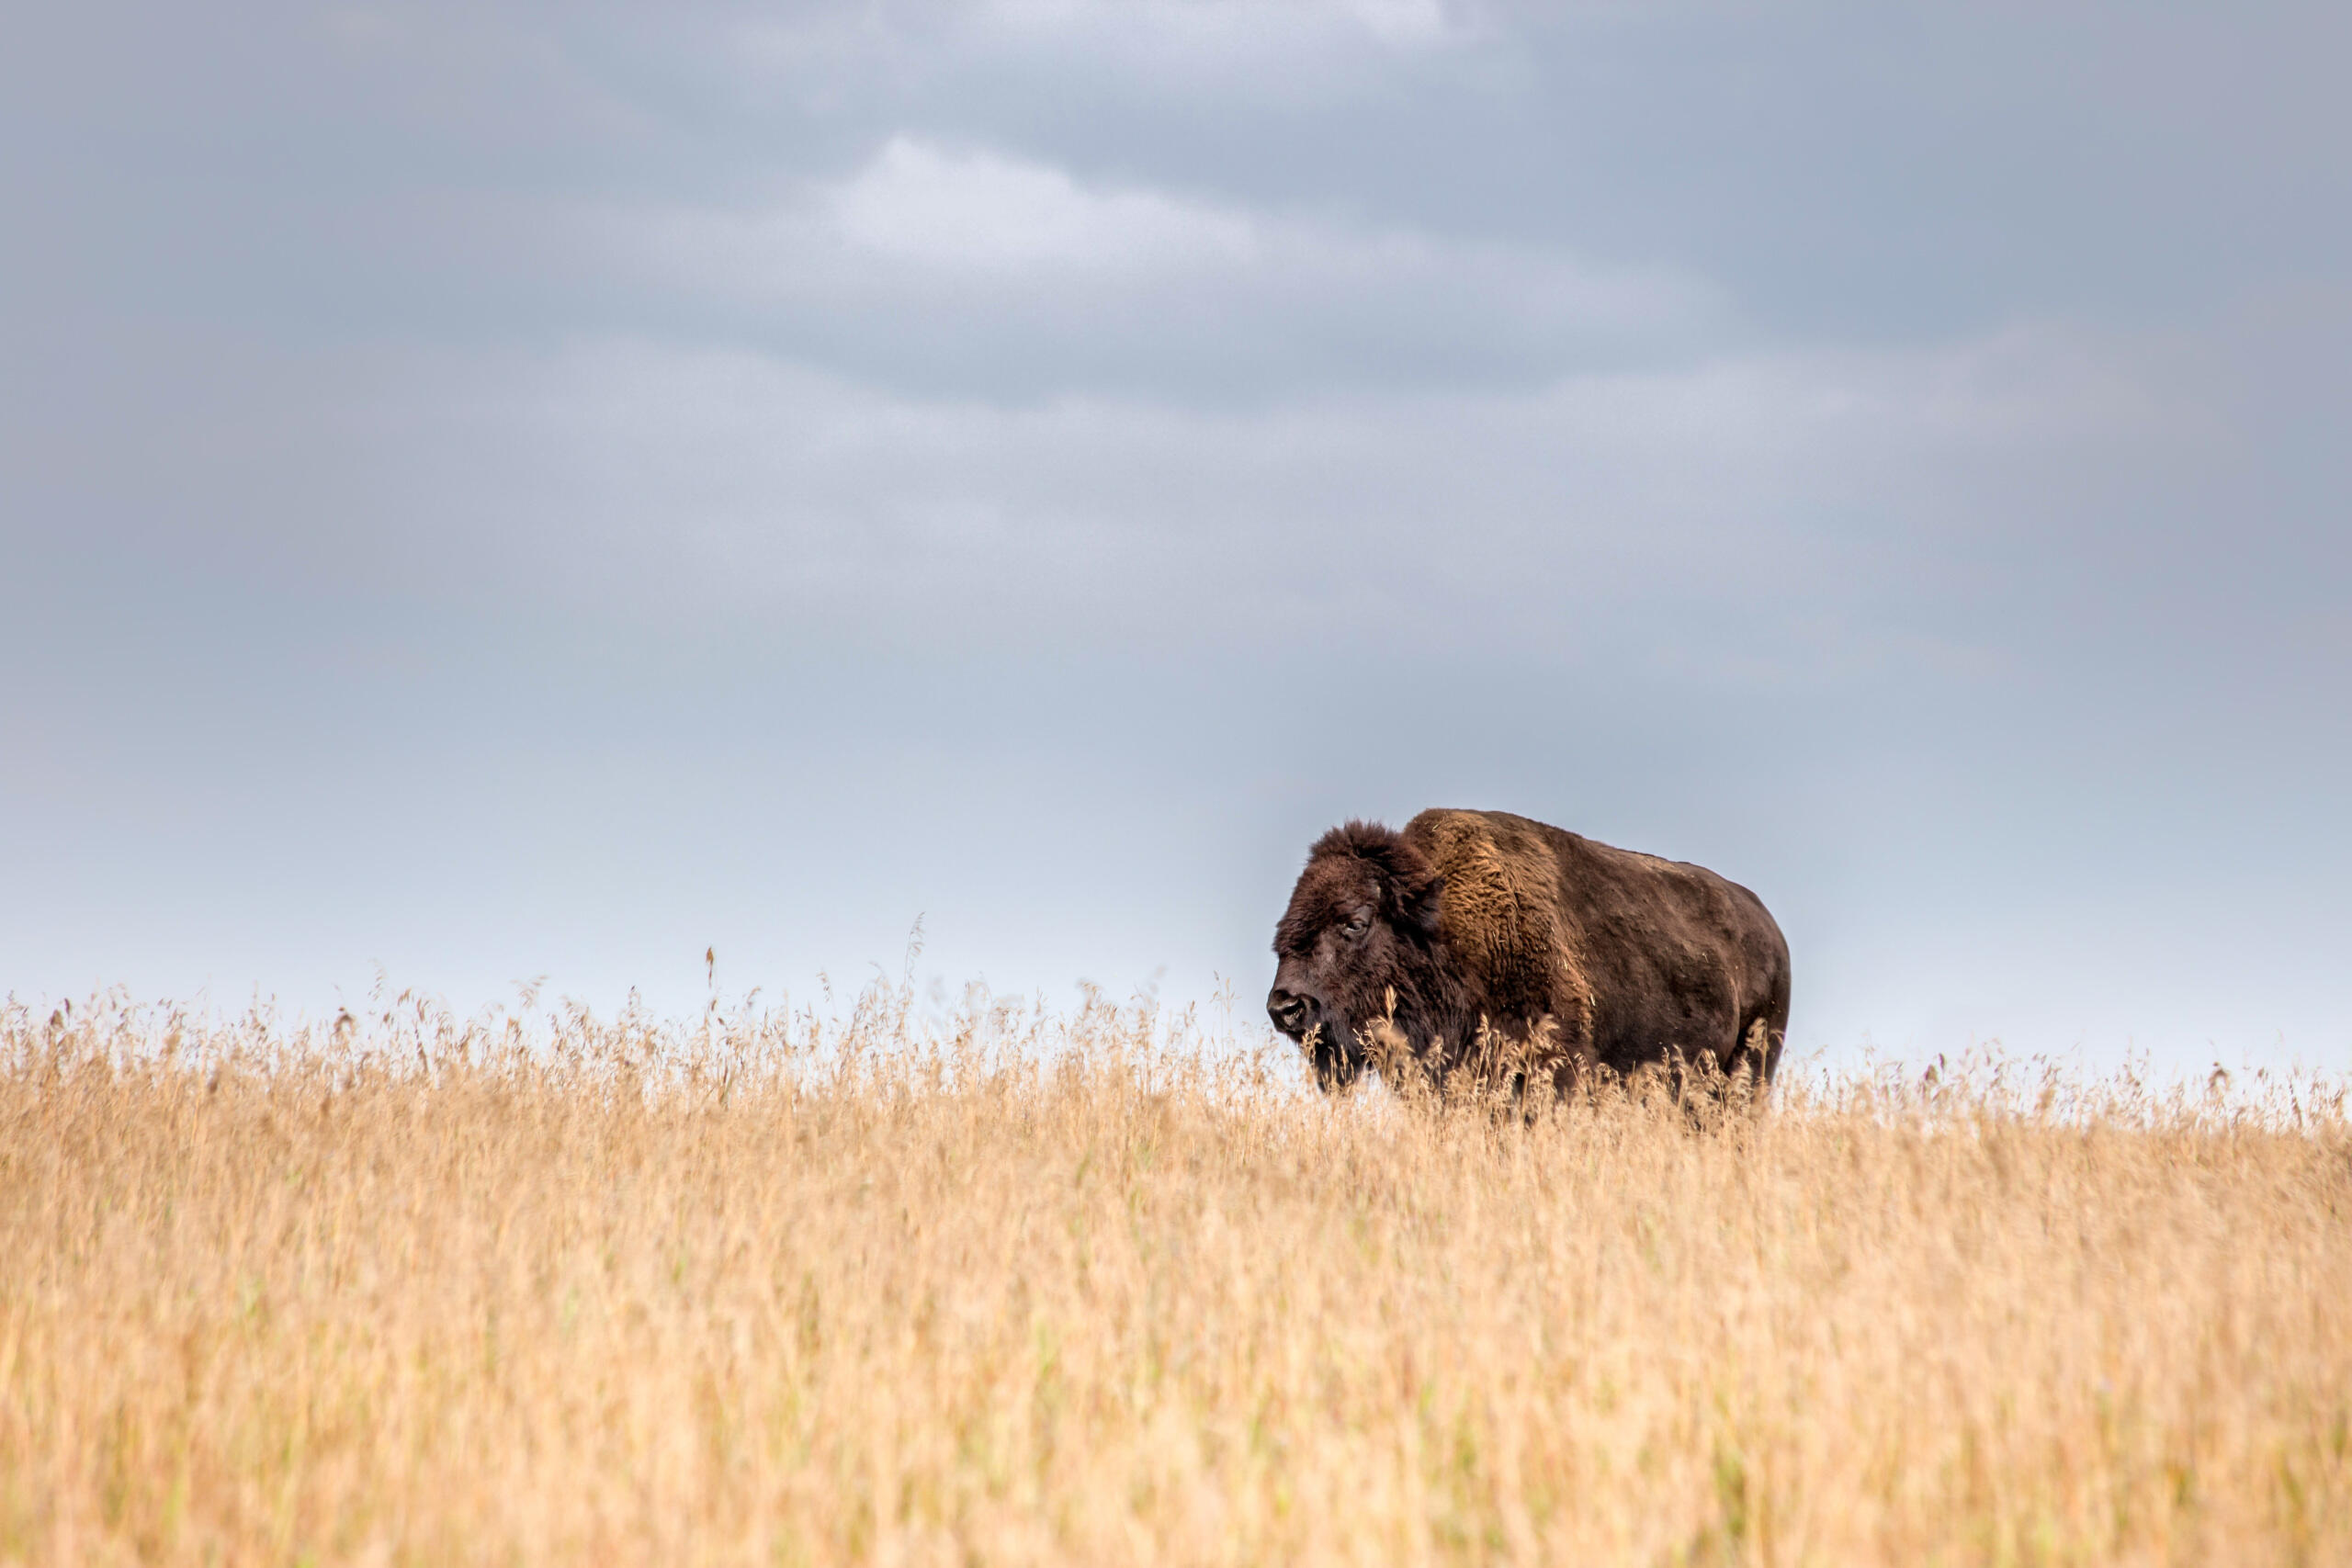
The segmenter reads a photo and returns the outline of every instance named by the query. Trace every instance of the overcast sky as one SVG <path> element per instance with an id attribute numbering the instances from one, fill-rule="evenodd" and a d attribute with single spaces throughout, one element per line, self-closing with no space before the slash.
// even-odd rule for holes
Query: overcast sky
<path id="1" fill-rule="evenodd" d="M 0 990 L 336 1004 L 386 975 L 475 1008 L 531 978 L 608 1010 L 634 987 L 668 1011 L 698 1006 L 711 944 L 722 989 L 804 998 L 896 971 L 920 916 L 923 976 L 1068 1000 L 1079 981 L 1198 998 L 1227 980 L 1255 1029 L 1272 925 L 1310 839 L 1340 818 L 1497 807 L 1720 870 L 1761 894 L 1792 942 L 1797 1048 L 1917 1055 L 1997 1037 L 2013 1049 L 2352 1065 L 2352 11 L 2340 5 L 1422 4 L 1418 0 L 611 6 L 468 5 L 15 7 L 0 64 Z"/>

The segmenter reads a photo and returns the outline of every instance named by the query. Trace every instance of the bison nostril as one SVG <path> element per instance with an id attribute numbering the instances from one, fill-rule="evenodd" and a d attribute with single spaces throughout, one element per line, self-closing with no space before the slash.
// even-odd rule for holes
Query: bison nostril
<path id="1" fill-rule="evenodd" d="M 1304 1023 L 1309 1010 L 1306 999 L 1295 994 L 1278 990 L 1270 995 L 1268 1006 L 1269 1014 L 1279 1027 L 1287 1030 L 1296 1029 Z"/>

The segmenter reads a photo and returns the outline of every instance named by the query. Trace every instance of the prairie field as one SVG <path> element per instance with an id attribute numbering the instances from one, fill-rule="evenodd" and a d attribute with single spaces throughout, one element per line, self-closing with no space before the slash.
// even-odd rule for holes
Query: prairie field
<path id="1" fill-rule="evenodd" d="M 1284 1046 L 1141 1008 L 916 1007 L 908 989 L 879 988 L 835 1014 L 734 1007 L 673 1022 L 569 1010 L 460 1019 L 406 997 L 320 1023 L 180 1014 L 124 1002 L 0 1013 L 0 1563 L 2352 1563 L 2352 1140 L 2340 1082 L 2293 1074 L 2166 1087 L 1991 1059 L 1917 1071 L 1791 1069 L 1761 1112 L 1686 1112 L 1648 1092 L 1603 1094 L 1530 1118 L 1366 1090 L 1318 1100 Z"/>

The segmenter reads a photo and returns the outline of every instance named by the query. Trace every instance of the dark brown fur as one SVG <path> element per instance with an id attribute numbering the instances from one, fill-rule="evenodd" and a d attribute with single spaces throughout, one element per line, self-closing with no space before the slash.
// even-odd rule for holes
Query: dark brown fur
<path id="1" fill-rule="evenodd" d="M 1620 850 L 1509 813 L 1433 809 L 1416 816 L 1402 832 L 1353 820 L 1316 842 L 1274 937 L 1279 969 L 1267 1005 L 1277 1028 L 1306 1047 L 1319 1083 L 1343 1089 L 1385 1050 L 1400 1050 L 1441 1084 L 1464 1072 L 1514 1089 L 1547 1080 L 1563 1091 L 1597 1066 L 1628 1077 L 1645 1066 L 1699 1064 L 1769 1085 L 1783 1046 L 1791 992 L 1788 949 L 1776 923 L 1753 894 L 1703 868 Z"/>

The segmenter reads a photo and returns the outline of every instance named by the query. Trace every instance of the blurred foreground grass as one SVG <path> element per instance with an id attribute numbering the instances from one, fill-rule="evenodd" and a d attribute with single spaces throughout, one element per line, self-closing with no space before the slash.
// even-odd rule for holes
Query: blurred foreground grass
<path id="1" fill-rule="evenodd" d="M 0 1562 L 2352 1562 L 2352 1143 L 2340 1085 L 2305 1077 L 2165 1092 L 1984 1064 L 1927 1085 L 1883 1075 L 1783 1080 L 1769 1113 L 1707 1130 L 1623 1100 L 1569 1108 L 1532 1126 L 1407 1110 L 1377 1088 L 1335 1105 L 1311 1097 L 1287 1055 L 1099 1004 L 1059 1017 L 975 1005 L 943 1021 L 879 989 L 842 1019 L 750 1011 L 662 1026 L 639 1017 L 456 1020 L 409 999 L 309 1031 L 267 1017 L 205 1022 L 111 1000 L 78 1011 L 0 1013 Z"/>

